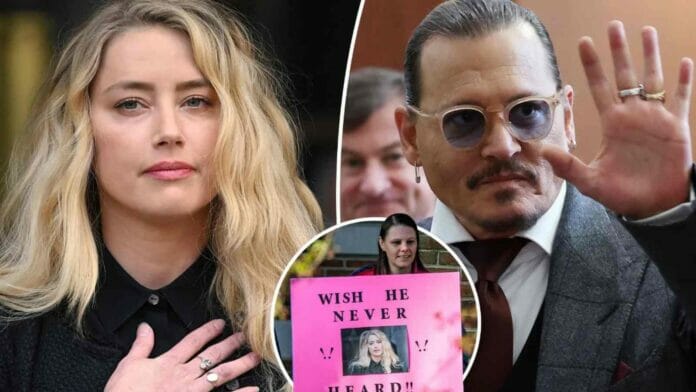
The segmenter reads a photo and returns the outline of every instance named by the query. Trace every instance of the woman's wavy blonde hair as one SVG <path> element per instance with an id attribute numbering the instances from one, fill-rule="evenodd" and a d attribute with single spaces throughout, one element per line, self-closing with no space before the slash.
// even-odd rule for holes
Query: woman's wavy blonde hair
<path id="1" fill-rule="evenodd" d="M 383 350 L 383 355 L 380 363 L 385 373 L 392 373 L 392 367 L 399 367 L 402 365 L 400 359 L 394 350 L 389 339 L 384 332 L 378 329 L 371 329 L 361 333 L 359 341 L 358 351 L 356 354 L 356 359 L 348 365 L 352 369 L 359 367 L 365 368 L 369 367 L 371 360 L 368 350 L 368 341 L 370 336 L 375 336 L 382 341 Z"/>
<path id="2" fill-rule="evenodd" d="M 37 104 L 27 133 L 15 149 L 8 173 L 6 196 L 0 210 L 0 303 L 12 320 L 44 313 L 64 303 L 80 332 L 84 314 L 94 296 L 99 266 L 95 233 L 98 229 L 98 207 L 93 208 L 97 190 L 91 170 L 94 146 L 89 114 L 89 88 L 98 70 L 105 47 L 116 35 L 130 29 L 156 25 L 184 32 L 189 37 L 196 63 L 215 90 L 221 102 L 220 132 L 214 154 L 213 163 L 218 194 L 211 207 L 210 243 L 217 260 L 217 270 L 212 291 L 233 321 L 240 325 L 252 350 L 268 360 L 273 360 L 267 317 L 275 284 L 288 260 L 320 227 L 321 215 L 315 199 L 298 174 L 296 141 L 289 117 L 279 104 L 280 89 L 240 21 L 238 16 L 208 0 L 127 0 L 112 3 L 98 11 L 64 48 Z"/>

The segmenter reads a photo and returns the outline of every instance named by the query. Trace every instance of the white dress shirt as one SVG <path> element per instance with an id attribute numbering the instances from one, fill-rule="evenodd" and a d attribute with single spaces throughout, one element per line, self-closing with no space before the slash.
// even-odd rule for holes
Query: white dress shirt
<path id="1" fill-rule="evenodd" d="M 564 203 L 566 191 L 566 185 L 564 181 L 559 193 L 551 206 L 537 221 L 532 227 L 515 235 L 531 240 L 520 251 L 500 277 L 498 283 L 502 289 L 509 303 L 512 318 L 513 334 L 513 363 L 517 360 L 531 331 L 544 299 L 548 283 L 551 250 L 560 219 Z M 459 222 L 450 209 L 438 200 L 435 207 L 431 228 L 431 232 L 448 244 L 465 241 L 474 241 L 473 237 Z M 475 268 L 462 254 L 458 249 L 453 248 L 464 264 L 474 282 L 477 280 L 477 273 Z"/>

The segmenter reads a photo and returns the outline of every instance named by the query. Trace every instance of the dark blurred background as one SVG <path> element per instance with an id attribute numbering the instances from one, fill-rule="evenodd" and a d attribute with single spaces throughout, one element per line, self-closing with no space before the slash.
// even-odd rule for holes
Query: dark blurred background
<path id="1" fill-rule="evenodd" d="M 335 222 L 335 170 L 340 106 L 349 47 L 360 0 L 320 1 L 286 0 L 220 0 L 244 16 L 257 45 L 270 57 L 277 59 L 276 68 L 287 76 L 287 106 L 300 128 L 299 138 L 302 151 L 300 164 L 310 187 L 320 201 L 326 226 Z M 45 77 L 55 48 L 59 48 L 75 29 L 103 2 L 91 0 L 0 0 L 0 108 L 0 173 L 4 174 L 13 140 L 22 131 L 35 95 Z"/>

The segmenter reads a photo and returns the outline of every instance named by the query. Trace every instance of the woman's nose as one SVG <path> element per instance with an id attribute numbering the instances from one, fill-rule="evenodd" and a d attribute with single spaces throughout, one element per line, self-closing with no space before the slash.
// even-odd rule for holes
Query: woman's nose
<path id="1" fill-rule="evenodd" d="M 165 146 L 182 145 L 184 140 L 181 127 L 176 117 L 175 110 L 166 107 L 162 107 L 157 114 L 156 119 L 157 121 L 153 124 L 155 128 L 154 136 L 154 143 L 158 146 Z"/>

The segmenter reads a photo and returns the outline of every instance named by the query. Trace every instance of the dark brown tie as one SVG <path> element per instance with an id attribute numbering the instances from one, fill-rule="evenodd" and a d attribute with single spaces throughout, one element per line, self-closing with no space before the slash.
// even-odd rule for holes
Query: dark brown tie
<path id="1" fill-rule="evenodd" d="M 453 245 L 461 250 L 463 254 L 477 270 L 478 279 L 475 285 L 479 298 L 481 310 L 481 332 L 478 351 L 470 372 L 465 381 L 465 392 L 479 392 L 498 391 L 504 384 L 512 368 L 513 334 L 511 313 L 508 302 L 501 288 L 497 282 L 500 276 L 504 272 L 521 249 L 529 240 L 521 238 L 506 238 L 498 239 L 456 243 Z"/>

